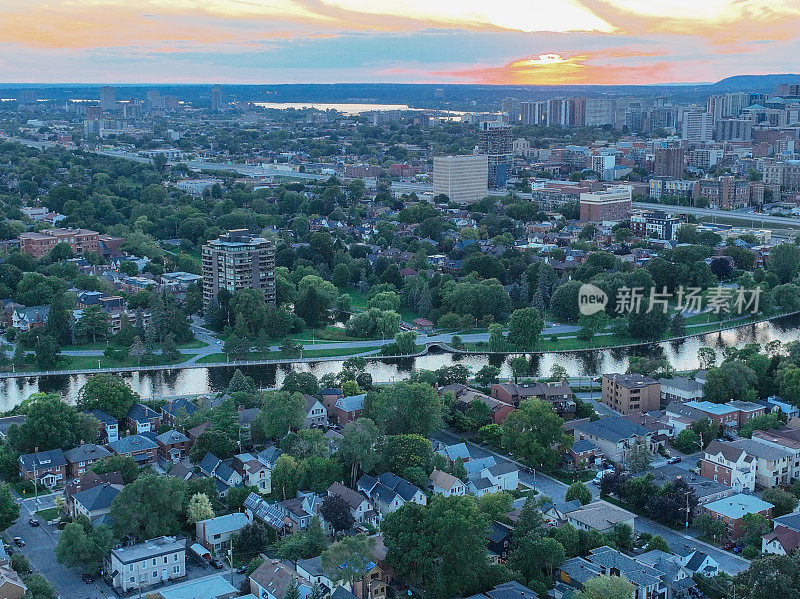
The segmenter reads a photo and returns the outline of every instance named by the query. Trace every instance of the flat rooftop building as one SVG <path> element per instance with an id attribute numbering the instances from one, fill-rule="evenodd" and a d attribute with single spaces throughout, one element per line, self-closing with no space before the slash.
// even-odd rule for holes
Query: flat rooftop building
<path id="1" fill-rule="evenodd" d="M 224 288 L 232 294 L 243 289 L 255 289 L 263 291 L 267 304 L 275 304 L 275 247 L 269 240 L 251 234 L 245 229 L 230 231 L 202 246 L 203 298 L 205 308 L 215 299 L 219 291 Z"/>
<path id="2" fill-rule="evenodd" d="M 488 157 L 484 155 L 464 155 L 462 156 L 444 156 L 434 157 L 433 181 L 434 185 L 434 197 L 443 194 L 453 201 L 460 204 L 471 204 L 481 200 L 487 195 L 489 166 Z"/>

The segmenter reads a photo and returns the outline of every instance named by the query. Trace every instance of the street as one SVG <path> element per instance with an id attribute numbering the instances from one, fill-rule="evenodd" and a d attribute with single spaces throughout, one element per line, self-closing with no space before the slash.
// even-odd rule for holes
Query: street
<path id="1" fill-rule="evenodd" d="M 674 552 L 683 554 L 688 549 L 700 549 L 718 561 L 721 569 L 732 575 L 749 568 L 749 561 L 736 555 L 699 540 L 687 534 L 683 534 L 642 516 L 637 516 L 635 522 L 636 531 L 662 536 Z M 563 501 L 568 485 L 549 476 L 538 472 L 534 475 L 520 470 L 519 479 L 522 484 L 535 489 L 540 493 L 558 501 Z M 498 462 L 502 461 L 522 467 L 520 463 L 507 457 L 470 442 L 466 442 L 472 457 L 481 457 L 494 456 Z M 448 431 L 440 431 L 432 435 L 432 439 L 448 444 L 452 444 L 462 442 L 459 436 Z M 586 484 L 595 499 L 599 498 L 599 485 Z M 685 459 L 679 464 L 689 463 L 689 459 Z M 697 533 L 690 528 L 689 532 Z"/>

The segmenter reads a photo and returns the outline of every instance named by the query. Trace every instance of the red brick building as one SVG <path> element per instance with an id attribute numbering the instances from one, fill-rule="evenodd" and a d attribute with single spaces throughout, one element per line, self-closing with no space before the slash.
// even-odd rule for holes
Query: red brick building
<path id="1" fill-rule="evenodd" d="M 100 253 L 99 236 L 98 232 L 85 229 L 62 228 L 44 229 L 40 232 L 27 232 L 19 235 L 18 240 L 22 251 L 38 259 L 45 255 L 48 251 L 60 243 L 68 243 L 75 254 L 79 256 L 89 251 Z"/>

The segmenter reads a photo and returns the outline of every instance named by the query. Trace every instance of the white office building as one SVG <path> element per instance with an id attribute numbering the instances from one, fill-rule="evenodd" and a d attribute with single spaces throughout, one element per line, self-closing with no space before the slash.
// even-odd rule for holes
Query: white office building
<path id="1" fill-rule="evenodd" d="M 460 204 L 469 204 L 477 202 L 486 196 L 488 189 L 488 155 L 463 155 L 461 156 L 446 156 L 434 157 L 434 169 L 433 173 L 434 187 L 434 197 L 443 194 L 453 201 Z"/>

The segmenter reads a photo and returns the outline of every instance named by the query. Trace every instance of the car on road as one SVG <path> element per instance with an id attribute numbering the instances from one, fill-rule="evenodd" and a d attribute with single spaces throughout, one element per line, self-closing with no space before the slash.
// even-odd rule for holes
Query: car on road
<path id="1" fill-rule="evenodd" d="M 247 570 L 248 569 L 248 565 L 243 565 L 236 569 L 236 572 L 240 574 L 244 574 Z"/>
<path id="2" fill-rule="evenodd" d="M 29 525 L 33 527 L 37 527 L 40 526 L 40 522 L 35 517 L 31 517 L 28 522 L 29 522 Z"/>
<path id="3" fill-rule="evenodd" d="M 676 457 L 672 457 L 667 460 L 667 464 L 675 464 L 681 462 L 682 458 L 679 456 L 674 456 Z"/>
<path id="4" fill-rule="evenodd" d="M 82 575 L 81 573 L 81 579 L 84 583 L 89 584 L 93 583 L 94 579 L 94 578 L 91 574 L 87 573 L 83 573 Z"/>
<path id="5" fill-rule="evenodd" d="M 218 569 L 222 569 L 223 565 L 222 561 L 216 558 L 210 559 L 210 563 L 214 568 Z"/>
<path id="6" fill-rule="evenodd" d="M 25 541 L 20 537 L 14 537 L 12 540 L 16 546 L 21 548 L 22 547 L 26 545 Z"/>

